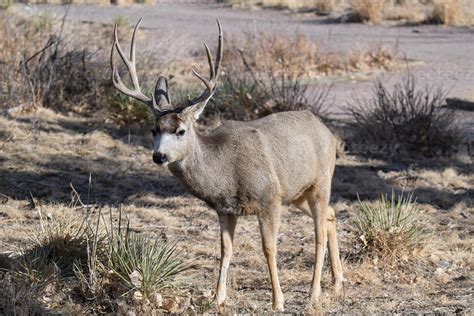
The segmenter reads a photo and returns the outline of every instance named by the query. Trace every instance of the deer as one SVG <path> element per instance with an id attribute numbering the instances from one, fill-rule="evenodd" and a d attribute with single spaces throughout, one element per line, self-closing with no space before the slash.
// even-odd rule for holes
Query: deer
<path id="1" fill-rule="evenodd" d="M 309 111 L 291 111 L 275 113 L 252 121 L 227 121 L 208 133 L 199 132 L 196 123 L 216 91 L 223 54 L 223 30 L 218 20 L 218 44 L 214 62 L 209 47 L 204 44 L 209 67 L 209 78 L 192 69 L 193 74 L 201 81 L 205 88 L 200 94 L 178 106 L 172 105 L 167 78 L 163 75 L 158 76 L 154 91 L 148 96 L 141 90 L 137 74 L 135 46 L 136 32 L 141 22 L 141 18 L 134 28 L 131 40 L 129 58 L 125 54 L 119 42 L 117 24 L 114 28 L 114 39 L 111 52 L 112 83 L 118 91 L 147 105 L 154 114 L 155 122 L 153 130 L 154 147 L 152 157 L 154 163 L 167 168 L 190 192 L 217 212 L 220 228 L 220 241 L 221 257 L 215 299 L 217 306 L 224 307 L 226 303 L 227 276 L 233 251 L 234 235 L 238 217 L 255 214 L 258 220 L 263 252 L 269 269 L 272 291 L 272 308 L 276 311 L 284 311 L 284 298 L 278 277 L 276 256 L 277 237 L 282 209 L 291 204 L 313 219 L 315 238 L 315 261 L 308 306 L 317 306 L 321 295 L 321 277 L 327 244 L 335 294 L 340 294 L 343 284 L 343 275 L 336 230 L 336 216 L 333 208 L 329 206 L 332 179 L 336 161 L 336 140 L 331 132 L 316 115 Z M 127 68 L 132 88 L 125 85 L 114 62 L 115 50 Z"/>

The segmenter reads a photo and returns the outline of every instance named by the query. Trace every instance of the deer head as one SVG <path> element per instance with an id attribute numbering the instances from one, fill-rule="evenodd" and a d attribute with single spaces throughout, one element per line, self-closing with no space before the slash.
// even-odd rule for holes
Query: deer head
<path id="1" fill-rule="evenodd" d="M 193 74 L 205 84 L 205 90 L 198 96 L 189 100 L 183 105 L 175 107 L 171 102 L 167 79 L 163 76 L 159 75 L 152 97 L 145 95 L 141 90 L 136 70 L 135 41 L 136 32 L 141 22 L 140 18 L 134 29 L 132 36 L 129 59 L 124 53 L 118 40 L 117 23 L 114 28 L 114 41 L 111 52 L 112 81 L 115 88 L 122 93 L 146 104 L 152 111 L 155 117 L 155 125 L 153 129 L 154 143 L 153 159 L 155 163 L 162 165 L 183 160 L 189 154 L 196 139 L 195 122 L 203 111 L 207 103 L 213 95 L 216 89 L 219 75 L 219 70 L 223 53 L 222 48 L 223 40 L 222 27 L 217 19 L 219 32 L 217 53 L 214 64 L 208 46 L 204 44 L 210 69 L 209 80 L 192 69 Z M 133 89 L 126 87 L 119 74 L 113 58 L 116 49 L 128 71 Z"/>

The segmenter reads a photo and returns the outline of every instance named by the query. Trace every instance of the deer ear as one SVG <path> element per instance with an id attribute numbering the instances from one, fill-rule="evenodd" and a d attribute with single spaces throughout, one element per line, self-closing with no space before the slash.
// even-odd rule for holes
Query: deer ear
<path id="1" fill-rule="evenodd" d="M 206 102 L 202 102 L 192 106 L 190 106 L 184 109 L 179 115 L 179 117 L 183 119 L 188 117 L 195 121 L 198 120 L 204 109 L 206 105 Z"/>

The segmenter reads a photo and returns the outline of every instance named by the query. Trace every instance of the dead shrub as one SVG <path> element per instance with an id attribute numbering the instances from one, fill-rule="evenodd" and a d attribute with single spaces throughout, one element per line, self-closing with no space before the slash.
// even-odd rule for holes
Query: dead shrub
<path id="1" fill-rule="evenodd" d="M 318 13 L 319 14 L 325 14 L 323 15 L 329 14 L 334 11 L 335 7 L 335 5 L 334 0 L 317 0 L 314 4 L 314 8 Z"/>
<path id="2" fill-rule="evenodd" d="M 461 0 L 435 0 L 433 3 L 433 8 L 428 18 L 429 23 L 441 24 L 454 26 L 459 25 L 464 25 L 466 21 L 465 18 L 463 5 Z"/>
<path id="3" fill-rule="evenodd" d="M 102 41 L 98 40 L 99 44 L 91 43 L 84 45 L 73 38 L 81 33 L 74 29 L 74 25 L 65 22 L 65 15 L 61 21 L 46 15 L 30 17 L 21 17 L 9 12 L 1 12 L 2 18 L 0 25 L 0 79 L 2 91 L 0 101 L 7 107 L 15 107 L 26 104 L 30 106 L 42 106 L 61 111 L 71 111 L 82 112 L 97 108 L 100 103 L 105 103 L 106 91 L 110 85 L 108 75 L 100 70 L 107 67 L 106 60 L 100 46 Z M 94 32 L 99 38 L 102 32 Z"/>
<path id="4" fill-rule="evenodd" d="M 445 101 L 446 92 L 442 87 L 432 86 L 418 87 L 415 77 L 409 73 L 390 90 L 380 79 L 375 82 L 372 98 L 362 100 L 356 97 L 353 106 L 348 106 L 347 110 L 352 116 L 355 133 L 350 142 L 354 144 L 374 145 L 379 148 L 391 148 L 396 147 L 398 154 L 420 154 L 430 157 L 438 155 L 449 155 L 461 141 L 460 131 L 454 125 L 455 121 L 454 112 L 442 107 Z M 383 155 L 382 150 L 379 155 Z"/>
<path id="5" fill-rule="evenodd" d="M 332 85 L 317 85 L 315 79 L 326 75 L 346 75 L 353 72 L 369 70 L 375 68 L 390 69 L 395 66 L 397 58 L 395 51 L 383 46 L 375 46 L 365 51 L 352 51 L 348 53 L 334 53 L 321 51 L 319 44 L 304 35 L 298 34 L 294 37 L 282 34 L 256 34 L 246 33 L 240 38 L 230 38 L 227 42 L 223 63 L 225 70 L 221 78 L 221 82 L 215 96 L 210 104 L 210 112 L 215 112 L 219 118 L 245 120 L 250 120 L 265 116 L 269 114 L 282 111 L 307 109 L 320 116 L 325 117 L 329 112 L 331 103 L 330 92 Z"/>
<path id="6" fill-rule="evenodd" d="M 379 199 L 373 202 L 364 202 L 359 200 L 357 204 L 358 211 L 356 221 L 358 232 L 358 240 L 362 243 L 365 250 L 368 255 L 383 259 L 387 262 L 391 262 L 409 256 L 414 256 L 418 251 L 422 249 L 429 233 L 422 222 L 420 216 L 422 212 L 417 206 L 413 197 L 411 194 L 405 195 L 402 193 L 397 196 L 393 191 L 390 198 L 386 195 L 381 195 Z"/>
<path id="7" fill-rule="evenodd" d="M 383 16 L 383 12 L 385 0 L 351 0 L 350 2 L 351 10 L 359 16 L 362 21 L 367 21 L 375 24 L 379 24 L 382 20 Z"/>

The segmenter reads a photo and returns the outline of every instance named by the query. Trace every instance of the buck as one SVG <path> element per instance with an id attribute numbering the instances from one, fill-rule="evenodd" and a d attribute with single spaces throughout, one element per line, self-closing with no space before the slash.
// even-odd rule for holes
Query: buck
<path id="1" fill-rule="evenodd" d="M 155 115 L 153 162 L 168 167 L 172 174 L 178 178 L 189 191 L 205 202 L 218 213 L 220 228 L 221 256 L 219 277 L 217 283 L 216 298 L 218 306 L 225 306 L 227 275 L 232 254 L 235 229 L 239 216 L 257 215 L 262 239 L 263 251 L 269 268 L 272 288 L 273 310 L 283 311 L 284 299 L 280 286 L 277 270 L 276 251 L 277 235 L 283 206 L 292 204 L 313 218 L 316 245 L 314 270 L 310 295 L 310 306 L 317 305 L 321 292 L 321 280 L 326 244 L 328 244 L 329 256 L 336 293 L 341 291 L 343 278 L 336 232 L 336 222 L 334 210 L 329 206 L 332 179 L 336 157 L 336 141 L 329 129 L 310 111 L 292 111 L 276 113 L 250 122 L 228 121 L 205 136 L 195 128 L 195 123 L 216 91 L 223 52 L 223 36 L 221 24 L 217 21 L 219 31 L 217 52 L 214 63 L 208 46 L 204 44 L 210 70 L 209 79 L 192 69 L 193 73 L 206 86 L 202 93 L 181 106 L 173 106 L 170 98 L 167 79 L 159 75 L 153 95 L 149 96 L 142 92 L 136 72 L 135 37 L 141 18 L 133 30 L 129 59 L 124 53 L 119 43 L 116 24 L 114 31 L 114 41 L 111 53 L 112 79 L 114 85 L 119 91 L 148 105 Z M 116 50 L 128 70 L 133 88 L 125 87 L 114 61 L 114 51 Z"/>

